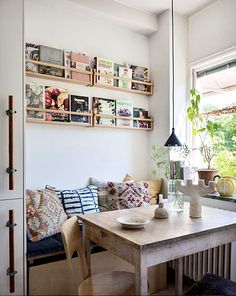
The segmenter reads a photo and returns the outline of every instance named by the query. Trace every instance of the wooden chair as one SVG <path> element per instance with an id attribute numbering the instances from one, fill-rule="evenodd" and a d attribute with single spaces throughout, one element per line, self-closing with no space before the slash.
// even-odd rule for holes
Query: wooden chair
<path id="1" fill-rule="evenodd" d="M 81 232 L 79 226 L 78 220 L 76 216 L 75 216 L 65 221 L 61 228 L 61 233 L 63 241 L 67 259 L 73 278 L 74 276 L 74 271 L 71 260 L 74 253 L 77 252 L 78 256 L 81 261 L 81 271 L 83 282 L 79 285 L 78 292 L 79 295 L 135 295 L 135 278 L 133 273 L 121 271 L 116 271 L 104 273 L 100 273 L 89 277 L 87 261 L 86 260 L 85 253 L 81 238 Z"/>

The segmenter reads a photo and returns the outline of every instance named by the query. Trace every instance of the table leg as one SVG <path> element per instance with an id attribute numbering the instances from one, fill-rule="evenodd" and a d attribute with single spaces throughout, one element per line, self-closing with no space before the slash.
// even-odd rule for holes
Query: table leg
<path id="1" fill-rule="evenodd" d="M 145 261 L 144 263 L 141 257 L 139 261 L 138 259 L 135 266 L 135 294 L 138 295 L 148 295 L 148 281 L 147 283 L 148 277 L 148 269 L 145 263 Z"/>
<path id="2" fill-rule="evenodd" d="M 89 276 L 91 276 L 91 242 L 86 235 L 86 223 L 84 223 L 83 226 L 83 243 L 85 251 L 86 261 L 87 261 L 88 269 Z"/>
<path id="3" fill-rule="evenodd" d="M 178 258 L 177 260 L 176 258 L 174 262 L 175 266 L 175 294 L 178 295 L 183 295 L 183 258 Z"/>

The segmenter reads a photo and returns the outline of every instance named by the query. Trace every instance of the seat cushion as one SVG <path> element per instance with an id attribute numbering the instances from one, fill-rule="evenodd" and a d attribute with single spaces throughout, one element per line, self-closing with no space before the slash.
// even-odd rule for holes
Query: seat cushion
<path id="1" fill-rule="evenodd" d="M 53 253 L 60 252 L 64 251 L 64 248 L 60 233 L 57 234 L 41 240 L 37 242 L 33 242 L 28 239 L 27 240 L 27 257 L 30 258 L 28 257 L 40 256 Z"/>

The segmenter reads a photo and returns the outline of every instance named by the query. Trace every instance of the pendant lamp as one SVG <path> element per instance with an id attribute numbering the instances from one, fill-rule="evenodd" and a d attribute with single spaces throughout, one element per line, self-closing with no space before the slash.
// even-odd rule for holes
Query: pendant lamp
<path id="1" fill-rule="evenodd" d="M 174 15 L 173 0 L 171 0 L 172 2 L 171 12 L 172 28 L 171 32 L 172 32 L 172 71 L 172 121 L 173 119 L 172 128 L 172 132 L 170 136 L 166 142 L 164 146 L 169 146 L 171 147 L 176 146 L 182 146 L 182 145 L 179 140 L 175 134 L 174 121 L 174 107 L 175 109 L 174 102 L 174 96 L 175 78 L 175 68 L 174 43 Z"/>

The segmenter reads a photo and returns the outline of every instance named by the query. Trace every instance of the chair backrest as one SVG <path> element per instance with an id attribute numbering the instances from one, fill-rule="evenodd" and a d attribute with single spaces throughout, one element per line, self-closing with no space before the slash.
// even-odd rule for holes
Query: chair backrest
<path id="1" fill-rule="evenodd" d="M 88 267 L 85 255 L 85 253 L 81 238 L 81 233 L 77 217 L 73 216 L 63 223 L 61 227 L 61 233 L 65 251 L 68 263 L 73 276 L 74 278 L 74 273 L 71 258 L 76 251 L 78 255 L 81 262 L 82 274 L 82 276 L 83 280 L 87 278 L 88 278 L 89 274 L 88 273 Z"/>

